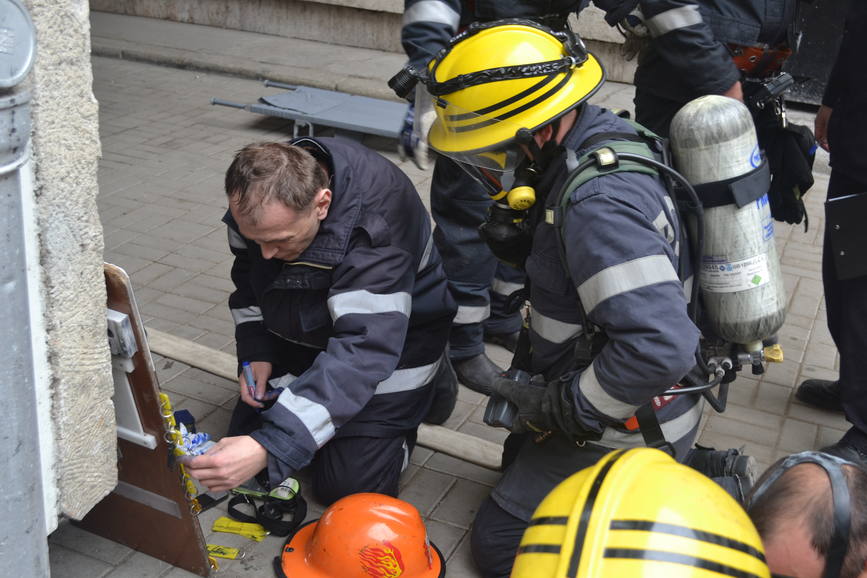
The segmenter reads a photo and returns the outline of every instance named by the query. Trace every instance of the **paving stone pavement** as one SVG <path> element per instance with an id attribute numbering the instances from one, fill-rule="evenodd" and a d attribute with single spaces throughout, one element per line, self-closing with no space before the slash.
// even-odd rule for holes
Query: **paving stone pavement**
<path id="1" fill-rule="evenodd" d="M 221 180 L 235 150 L 253 141 L 284 139 L 292 133 L 292 123 L 208 104 L 213 96 L 250 103 L 269 91 L 253 80 L 111 58 L 93 57 L 94 91 L 100 106 L 100 129 L 103 155 L 99 167 L 99 210 L 105 233 L 105 260 L 121 266 L 130 274 L 145 325 L 234 354 L 233 327 L 227 305 L 231 259 L 221 218 L 226 208 Z M 722 415 L 706 412 L 700 443 L 720 448 L 742 447 L 757 459 L 762 469 L 786 453 L 820 447 L 837 440 L 849 426 L 841 415 L 810 408 L 794 400 L 792 387 L 807 377 L 836 378 L 839 360 L 826 326 L 820 270 L 824 191 L 827 185 L 827 156 L 822 153 L 816 164 L 816 187 L 807 197 L 811 228 L 777 224 L 777 241 L 789 304 L 788 317 L 779 337 L 787 356 L 782 364 L 772 364 L 763 376 L 742 375 L 731 387 L 728 410 Z M 418 446 L 401 481 L 401 497 L 415 504 L 424 516 L 431 537 L 448 561 L 448 577 L 478 577 L 469 554 L 468 529 L 478 504 L 499 477 L 497 473 Z M 191 574 L 65 523 L 49 539 L 52 574 L 65 577 L 179 577 Z M 161 387 L 171 395 L 175 407 L 192 411 L 200 430 L 219 435 L 225 431 L 237 393 L 237 384 L 175 361 L 154 356 Z M 271 562 L 283 542 L 273 536 L 260 543 L 210 530 L 213 519 L 225 513 L 225 504 L 199 516 L 207 542 L 243 548 L 244 560 L 222 561 L 218 576 L 272 576 Z M 457 407 L 446 427 L 499 443 L 506 433 L 482 424 L 483 397 L 462 387 Z M 427 203 L 430 174 L 396 158 L 391 141 L 369 138 L 364 141 L 405 169 Z M 631 109 L 632 86 L 609 82 L 592 101 L 606 106 Z M 509 365 L 507 351 L 489 345 L 489 353 L 500 365 Z M 792 118 L 812 124 L 811 114 L 793 111 Z M 317 517 L 323 508 L 310 499 L 310 518 Z"/>

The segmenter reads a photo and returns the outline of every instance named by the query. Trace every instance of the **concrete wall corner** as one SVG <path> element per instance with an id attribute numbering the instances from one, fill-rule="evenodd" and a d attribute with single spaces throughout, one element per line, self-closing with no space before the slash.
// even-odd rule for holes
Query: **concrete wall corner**
<path id="1" fill-rule="evenodd" d="M 103 275 L 103 237 L 97 209 L 97 163 L 100 152 L 97 103 L 92 91 L 88 0 L 24 0 L 36 28 L 37 56 L 31 76 L 33 99 L 33 151 L 35 214 L 39 243 L 43 308 L 51 389 L 58 508 L 62 514 L 79 520 L 117 484 L 116 433 L 110 356 L 107 345 L 105 313 L 105 285 Z"/>

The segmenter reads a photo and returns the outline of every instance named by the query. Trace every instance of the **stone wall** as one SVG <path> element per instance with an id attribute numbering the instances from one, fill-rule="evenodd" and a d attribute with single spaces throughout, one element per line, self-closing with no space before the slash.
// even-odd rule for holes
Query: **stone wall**
<path id="1" fill-rule="evenodd" d="M 313 40 L 359 47 L 398 52 L 402 51 L 399 36 L 403 5 L 402 0 L 169 0 L 91 0 L 91 10 L 150 17 L 197 24 Z"/>
<path id="2" fill-rule="evenodd" d="M 34 190 L 44 312 L 55 440 L 58 511 L 77 520 L 114 487 L 117 481 L 115 416 L 112 400 L 113 388 L 105 322 L 105 286 L 102 269 L 103 237 L 96 206 L 97 186 L 97 160 L 100 153 L 97 102 L 92 94 L 88 0 L 25 0 L 37 32 L 37 57 L 32 74 Z"/>
<path id="3" fill-rule="evenodd" d="M 91 10 L 141 16 L 311 40 L 320 40 L 328 43 L 397 52 L 401 52 L 400 30 L 404 0 L 90 0 Z M 634 63 L 624 61 L 618 52 L 622 40 L 620 34 L 605 23 L 600 10 L 592 7 L 584 11 L 576 28 L 587 42 L 588 46 L 605 64 L 609 79 L 624 82 L 632 82 Z"/>

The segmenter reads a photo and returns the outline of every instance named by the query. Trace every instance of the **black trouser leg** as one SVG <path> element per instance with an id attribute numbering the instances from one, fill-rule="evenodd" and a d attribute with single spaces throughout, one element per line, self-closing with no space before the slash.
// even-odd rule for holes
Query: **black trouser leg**
<path id="1" fill-rule="evenodd" d="M 415 443 L 416 431 L 407 434 L 388 438 L 358 437 L 346 437 L 333 439 L 320 449 L 312 463 L 312 490 L 317 500 L 324 505 L 328 505 L 341 498 L 354 493 L 371 492 L 384 494 L 396 497 L 399 490 L 399 479 Z"/>
<path id="2" fill-rule="evenodd" d="M 471 549 L 475 563 L 483 578 L 507 578 L 510 574 L 523 533 L 527 526 L 526 522 L 510 514 L 504 510 L 489 497 L 481 505 L 477 513 L 471 533 Z"/>
<path id="3" fill-rule="evenodd" d="M 823 261 L 823 278 L 829 330 L 840 354 L 840 371 L 841 401 L 847 419 L 857 431 L 847 434 L 862 451 L 867 451 L 867 354 L 867 286 L 867 276 L 838 281 L 834 262 L 833 251 L 827 229 L 824 240 Z M 828 199 L 860 192 L 867 195 L 867 184 L 848 177 L 836 170 L 832 170 L 828 191 Z"/>

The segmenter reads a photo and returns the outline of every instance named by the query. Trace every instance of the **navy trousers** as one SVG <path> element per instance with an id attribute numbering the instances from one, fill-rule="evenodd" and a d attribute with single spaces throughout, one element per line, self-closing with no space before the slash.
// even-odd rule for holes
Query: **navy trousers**
<path id="1" fill-rule="evenodd" d="M 854 426 L 846 435 L 847 441 L 867 453 L 867 354 L 867 276 L 838 281 L 829 235 L 826 228 L 824 240 L 823 261 L 823 278 L 829 330 L 840 354 L 840 371 L 841 401 L 847 420 Z M 832 168 L 828 191 L 828 199 L 856 193 L 867 194 L 867 181 L 855 179 Z M 867 215 L 861 216 L 867 220 Z"/>
<path id="2" fill-rule="evenodd" d="M 478 227 L 485 219 L 492 201 L 484 189 L 452 160 L 443 156 L 437 156 L 431 186 L 431 212 L 435 223 L 434 240 L 442 259 L 450 289 L 459 307 L 449 338 L 449 355 L 452 360 L 466 359 L 484 352 L 483 331 L 493 333 L 511 333 L 520 330 L 521 320 L 518 313 L 507 311 L 507 297 L 523 285 L 523 273 L 498 261 L 478 234 Z"/>

